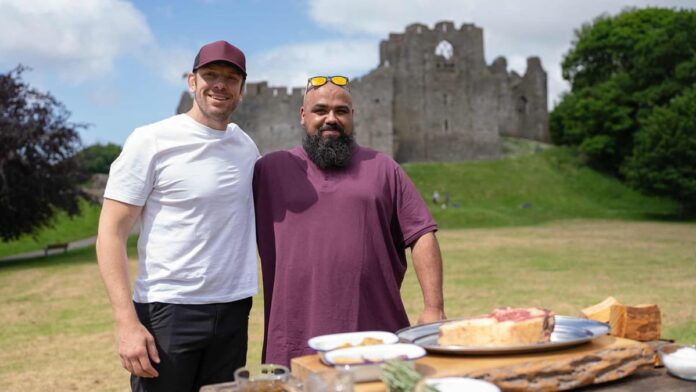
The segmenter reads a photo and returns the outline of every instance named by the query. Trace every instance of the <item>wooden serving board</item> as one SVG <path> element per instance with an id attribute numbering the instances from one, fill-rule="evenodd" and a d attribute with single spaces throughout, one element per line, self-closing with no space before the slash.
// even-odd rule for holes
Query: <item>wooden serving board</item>
<path id="1" fill-rule="evenodd" d="M 428 355 L 416 361 L 416 369 L 426 377 L 465 376 L 484 380 L 494 383 L 504 391 L 541 390 L 545 391 L 564 390 L 616 380 L 631 374 L 639 369 L 653 365 L 655 352 L 649 345 L 631 340 L 605 335 L 585 344 L 557 351 L 498 356 L 480 355 L 459 356 L 439 355 Z M 315 354 L 296 358 L 291 361 L 292 374 L 304 381 L 309 374 L 315 373 L 334 372 L 333 368 L 327 366 L 320 362 L 319 356 Z M 381 381 L 356 384 L 355 392 L 383 392 L 387 390 Z"/>

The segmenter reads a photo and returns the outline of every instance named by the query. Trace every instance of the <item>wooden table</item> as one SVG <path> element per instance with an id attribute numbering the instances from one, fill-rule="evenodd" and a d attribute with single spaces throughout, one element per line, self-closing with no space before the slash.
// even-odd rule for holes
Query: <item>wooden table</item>
<path id="1" fill-rule="evenodd" d="M 419 371 L 426 376 L 465 376 L 487 380 L 495 383 L 505 391 L 528 390 L 566 390 L 616 392 L 661 391 L 692 392 L 696 391 L 696 383 L 679 379 L 668 374 L 664 368 L 654 368 L 654 351 L 651 345 L 605 335 L 587 344 L 559 351 L 494 357 L 490 356 L 469 356 L 465 357 L 434 355 L 429 355 L 416 361 L 416 365 Z M 316 354 L 293 359 L 291 364 L 293 375 L 300 379 L 305 379 L 311 373 L 333 372 L 333 369 L 322 364 Z M 386 388 L 382 382 L 355 383 L 354 392 L 385 392 Z M 237 392 L 234 383 L 225 383 L 202 387 L 201 392 Z"/>
<path id="2" fill-rule="evenodd" d="M 682 381 L 660 373 L 649 373 L 653 368 L 655 352 L 650 345 L 626 339 L 604 336 L 586 344 L 558 351 L 496 356 L 466 356 L 428 355 L 416 361 L 416 368 L 423 375 L 429 377 L 464 376 L 486 380 L 494 383 L 505 391 L 544 390 L 570 390 L 597 384 L 599 388 L 610 387 L 607 383 L 625 378 L 635 373 L 640 373 L 635 377 L 636 383 L 621 384 L 636 389 L 619 389 L 623 390 L 666 390 L 661 385 L 682 385 L 696 391 L 696 383 Z M 320 361 L 318 355 L 311 355 L 293 359 L 291 366 L 294 375 L 303 380 L 311 374 L 333 372 L 333 368 L 323 365 Z M 376 381 L 356 384 L 355 392 L 386 392 L 383 382 Z M 657 389 L 649 385 L 661 384 Z"/>
<path id="3" fill-rule="evenodd" d="M 658 392 L 662 391 L 679 392 L 692 392 L 696 391 L 696 382 L 683 380 L 672 376 L 668 374 L 665 368 L 662 367 L 658 368 L 651 368 L 640 371 L 625 378 L 611 382 L 579 388 L 577 391 L 587 392 L 591 391 L 612 392 Z"/>

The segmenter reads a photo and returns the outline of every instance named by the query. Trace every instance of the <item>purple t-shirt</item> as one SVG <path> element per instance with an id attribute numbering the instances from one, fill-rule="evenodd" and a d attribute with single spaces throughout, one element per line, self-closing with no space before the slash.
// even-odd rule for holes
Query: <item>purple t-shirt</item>
<path id="1" fill-rule="evenodd" d="M 308 157 L 302 147 L 270 153 L 256 162 L 254 177 L 254 192 L 257 226 L 257 239 L 263 274 L 265 309 L 264 363 L 289 365 L 290 358 L 313 353 L 307 344 L 309 338 L 323 334 L 371 330 L 395 331 L 408 326 L 409 321 L 400 296 L 400 288 L 406 269 L 405 248 L 425 233 L 435 231 L 437 227 L 418 191 L 399 165 L 385 154 L 356 145 L 349 167 L 343 169 L 320 170 Z"/>

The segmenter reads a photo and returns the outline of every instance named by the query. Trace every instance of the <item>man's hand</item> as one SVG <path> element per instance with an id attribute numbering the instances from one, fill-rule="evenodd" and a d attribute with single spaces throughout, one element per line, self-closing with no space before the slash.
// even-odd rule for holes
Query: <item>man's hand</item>
<path id="1" fill-rule="evenodd" d="M 157 377 L 158 373 L 152 366 L 150 360 L 159 363 L 158 355 L 153 337 L 139 321 L 131 297 L 126 242 L 131 229 L 141 214 L 142 207 L 128 204 L 106 198 L 102 204 L 96 248 L 100 272 L 109 296 L 116 322 L 119 348 L 119 353 L 123 367 L 134 375 L 147 378 Z"/>
<path id="2" fill-rule="evenodd" d="M 148 330 L 140 322 L 135 322 L 118 328 L 119 353 L 123 367 L 133 375 L 146 378 L 151 378 L 158 377 L 159 373 L 151 364 L 151 360 L 156 363 L 160 362 L 154 339 Z"/>
<path id="3" fill-rule="evenodd" d="M 446 319 L 445 311 L 442 309 L 431 308 L 433 309 L 425 309 L 418 319 L 417 324 L 425 324 L 434 322 Z"/>

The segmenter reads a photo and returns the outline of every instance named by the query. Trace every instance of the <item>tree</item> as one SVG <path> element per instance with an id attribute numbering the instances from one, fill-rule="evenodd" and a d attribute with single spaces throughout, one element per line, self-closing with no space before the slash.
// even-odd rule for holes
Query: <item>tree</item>
<path id="1" fill-rule="evenodd" d="M 37 91 L 22 81 L 21 76 L 25 68 L 19 66 L 5 74 L 0 74 L 0 237 L 4 241 L 15 239 L 24 234 L 31 234 L 41 227 L 49 225 L 56 211 L 63 210 L 71 216 L 79 212 L 79 189 L 77 185 L 84 177 L 72 157 L 81 144 L 77 129 L 85 126 L 68 122 L 69 113 L 62 104 L 49 94 Z"/>
<path id="2" fill-rule="evenodd" d="M 625 166 L 635 152 L 634 146 L 636 134 L 657 108 L 664 107 L 696 82 L 696 11 L 648 8 L 627 10 L 614 17 L 601 16 L 589 24 L 583 25 L 575 34 L 576 38 L 562 63 L 563 77 L 571 83 L 571 92 L 565 95 L 550 116 L 550 129 L 553 141 L 558 144 L 575 145 L 587 156 L 588 162 L 593 166 L 620 177 L 627 173 Z"/>
<path id="3" fill-rule="evenodd" d="M 103 145 L 101 144 L 96 144 L 86 147 L 76 154 L 76 159 L 80 167 L 85 171 L 93 174 L 96 173 L 108 174 L 111 164 L 119 155 L 121 151 L 121 146 L 111 143 Z"/>
<path id="4" fill-rule="evenodd" d="M 692 87 L 673 100 L 665 107 L 657 108 L 645 122 L 636 136 L 634 151 L 626 166 L 626 176 L 630 184 L 648 193 L 671 197 L 681 203 L 683 213 L 696 212 L 696 87 Z"/>

